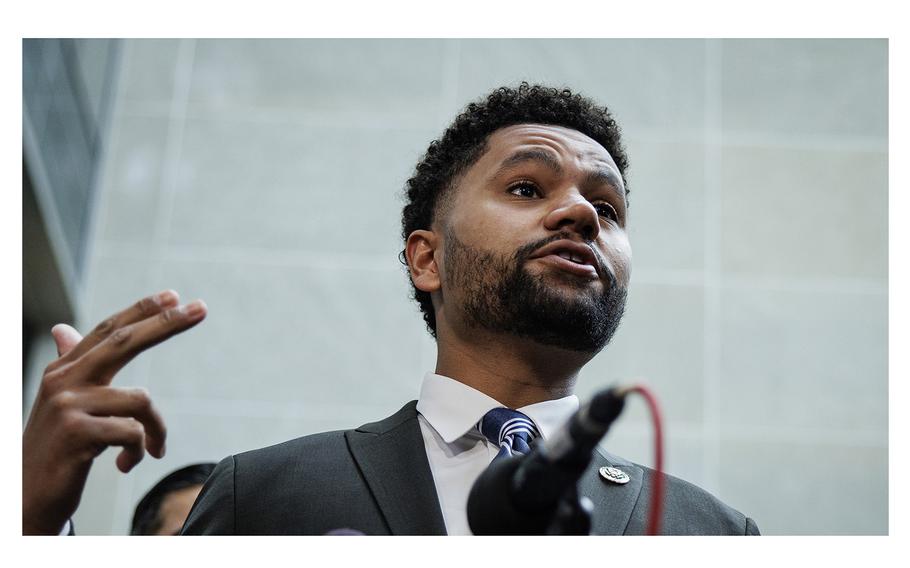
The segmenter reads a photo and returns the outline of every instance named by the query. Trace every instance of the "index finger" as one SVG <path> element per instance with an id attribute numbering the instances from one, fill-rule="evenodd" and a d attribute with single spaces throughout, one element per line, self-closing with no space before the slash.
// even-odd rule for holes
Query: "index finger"
<path id="1" fill-rule="evenodd" d="M 142 351 L 194 326 L 205 318 L 207 310 L 204 302 L 197 300 L 189 304 L 163 311 L 157 316 L 145 319 L 119 329 L 93 348 L 73 364 L 82 382 L 106 385 L 110 383 L 117 372 Z"/>
<path id="2" fill-rule="evenodd" d="M 111 316 L 100 323 L 73 348 L 63 356 L 58 359 L 59 366 L 76 360 L 89 351 L 117 330 L 123 327 L 156 315 L 178 304 L 179 294 L 173 290 L 166 290 L 159 293 L 143 298 L 127 308 Z"/>

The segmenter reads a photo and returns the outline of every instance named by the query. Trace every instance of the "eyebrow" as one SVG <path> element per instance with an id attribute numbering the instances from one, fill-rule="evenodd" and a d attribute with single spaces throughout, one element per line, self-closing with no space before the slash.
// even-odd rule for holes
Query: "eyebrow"
<path id="1" fill-rule="evenodd" d="M 503 161 L 493 178 L 498 178 L 510 170 L 522 164 L 529 162 L 536 162 L 543 165 L 559 176 L 563 173 L 563 169 L 558 159 L 549 152 L 539 149 L 528 149 L 518 151 Z M 622 190 L 622 183 L 619 177 L 613 170 L 606 168 L 602 168 L 588 172 L 584 179 L 584 184 L 592 186 L 597 185 L 606 185 L 625 201 L 625 196 Z"/>
<path id="2" fill-rule="evenodd" d="M 539 149 L 529 149 L 518 151 L 502 162 L 494 177 L 499 177 L 504 173 L 524 163 L 531 162 L 536 162 L 545 166 L 556 174 L 563 174 L 563 169 L 557 158 L 556 158 L 549 152 Z"/>
<path id="3" fill-rule="evenodd" d="M 585 185 L 606 185 L 616 193 L 620 197 L 625 201 L 625 195 L 622 189 L 622 185 L 621 180 L 613 170 L 605 168 L 601 168 L 590 172 L 585 176 Z"/>

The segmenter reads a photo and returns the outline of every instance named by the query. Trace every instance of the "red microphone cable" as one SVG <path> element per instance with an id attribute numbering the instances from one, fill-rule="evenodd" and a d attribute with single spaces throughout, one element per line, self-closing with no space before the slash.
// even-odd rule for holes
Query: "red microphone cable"
<path id="1" fill-rule="evenodd" d="M 617 394 L 624 398 L 627 394 L 634 392 L 640 394 L 645 400 L 650 411 L 655 435 L 655 467 L 656 473 L 653 477 L 652 486 L 652 494 L 646 531 L 646 535 L 659 535 L 663 509 L 664 486 L 665 482 L 663 468 L 663 429 L 661 412 L 656 398 L 648 388 L 642 385 L 633 385 L 616 389 Z"/>

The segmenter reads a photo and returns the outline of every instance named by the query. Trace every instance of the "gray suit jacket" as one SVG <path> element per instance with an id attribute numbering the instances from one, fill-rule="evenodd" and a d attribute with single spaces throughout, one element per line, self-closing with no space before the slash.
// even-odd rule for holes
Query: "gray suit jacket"
<path id="1" fill-rule="evenodd" d="M 320 535 L 336 529 L 352 529 L 372 535 L 445 535 L 446 531 L 417 418 L 416 401 L 411 401 L 391 417 L 353 430 L 328 432 L 304 437 L 269 447 L 232 456 L 220 462 L 194 504 L 182 534 Z M 594 501 L 593 532 L 604 535 L 645 534 L 653 470 L 599 451 L 580 482 L 580 492 Z M 667 475 L 662 533 L 667 534 L 758 534 L 756 523 L 694 485 Z M 621 486 L 602 480 L 597 471 L 604 465 L 621 468 L 632 480 Z"/>

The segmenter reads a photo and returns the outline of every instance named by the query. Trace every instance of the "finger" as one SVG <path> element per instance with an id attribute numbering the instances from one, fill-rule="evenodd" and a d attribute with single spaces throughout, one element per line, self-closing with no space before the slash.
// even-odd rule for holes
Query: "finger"
<path id="1" fill-rule="evenodd" d="M 128 472 L 144 458 L 144 442 L 145 434 L 142 424 L 130 418 L 112 417 L 92 417 L 88 419 L 87 426 L 88 435 L 99 454 L 106 446 L 119 446 L 123 448 L 116 460 L 117 467 L 124 473 Z"/>
<path id="2" fill-rule="evenodd" d="M 80 408 L 90 415 L 103 417 L 107 416 L 126 417 L 136 419 L 142 426 L 145 433 L 145 449 L 153 456 L 157 458 L 163 457 L 165 451 L 166 429 L 163 419 L 155 407 L 147 390 L 140 388 L 91 387 L 75 391 L 71 405 Z"/>
<path id="3" fill-rule="evenodd" d="M 104 320 L 83 338 L 81 342 L 60 359 L 61 363 L 68 363 L 74 361 L 89 351 L 116 331 L 125 326 L 147 319 L 175 306 L 179 301 L 179 295 L 174 290 L 166 290 L 157 294 L 141 299 L 131 306 Z"/>
<path id="4" fill-rule="evenodd" d="M 72 327 L 66 324 L 56 324 L 51 330 L 51 334 L 55 341 L 58 355 L 58 357 L 62 356 L 70 351 L 83 339 L 80 333 Z"/>
<path id="5" fill-rule="evenodd" d="M 192 303 L 163 311 L 157 316 L 120 328 L 74 363 L 74 371 L 82 382 L 107 386 L 119 370 L 141 352 L 165 340 L 194 326 L 204 319 L 207 310 L 203 301 L 197 300 Z"/>

